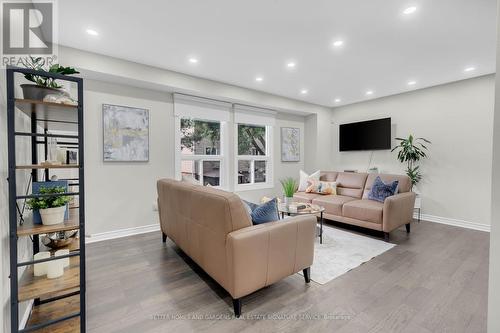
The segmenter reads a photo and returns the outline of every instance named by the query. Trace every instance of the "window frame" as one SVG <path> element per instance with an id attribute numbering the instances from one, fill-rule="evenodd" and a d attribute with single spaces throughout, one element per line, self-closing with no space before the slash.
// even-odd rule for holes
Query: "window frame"
<path id="1" fill-rule="evenodd" d="M 251 121 L 239 122 L 235 121 L 234 126 L 234 175 L 233 179 L 235 191 L 243 191 L 274 188 L 273 175 L 273 130 L 273 126 L 256 123 L 252 123 Z M 239 155 L 238 146 L 238 125 L 243 125 L 265 127 L 266 132 L 265 137 L 266 155 Z M 238 181 L 238 161 L 250 161 L 250 173 L 251 183 L 239 184 Z M 264 182 L 255 183 L 255 161 L 266 161 L 266 181 Z"/>
<path id="2" fill-rule="evenodd" d="M 227 188 L 227 183 L 224 179 L 228 172 L 228 169 L 225 164 L 227 159 L 224 147 L 224 144 L 226 140 L 226 132 L 227 122 L 215 119 L 200 119 L 200 117 L 180 116 L 178 118 L 178 126 L 176 126 L 176 132 L 179 136 L 178 144 L 176 151 L 180 158 L 180 164 L 179 172 L 177 172 L 178 176 L 182 179 L 182 161 L 192 161 L 198 164 L 200 175 L 199 184 L 205 186 L 203 182 L 204 177 L 203 172 L 203 161 L 219 161 L 220 165 L 219 174 L 219 185 L 211 187 L 218 188 Z M 197 121 L 213 122 L 220 123 L 219 154 L 215 155 L 197 154 L 183 154 L 182 152 L 181 137 L 182 139 L 181 130 L 181 119 L 189 119 Z"/>

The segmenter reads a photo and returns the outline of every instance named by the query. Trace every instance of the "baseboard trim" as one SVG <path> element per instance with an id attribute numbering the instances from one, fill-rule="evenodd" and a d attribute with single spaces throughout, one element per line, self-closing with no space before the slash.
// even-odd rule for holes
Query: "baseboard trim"
<path id="1" fill-rule="evenodd" d="M 34 301 L 32 300 L 30 300 L 26 308 L 22 318 L 19 325 L 19 329 L 24 329 L 26 326 L 29 319 L 30 314 L 33 307 Z"/>
<path id="2" fill-rule="evenodd" d="M 152 224 L 138 227 L 122 229 L 107 232 L 92 234 L 90 236 L 86 236 L 85 242 L 88 243 L 100 242 L 101 241 L 119 238 L 140 234 L 158 231 L 160 230 L 160 224 Z"/>
<path id="3" fill-rule="evenodd" d="M 442 217 L 426 214 L 421 214 L 420 219 L 431 222 L 449 225 L 481 231 L 490 232 L 491 226 L 489 225 L 473 222 L 462 220 Z M 419 214 L 415 213 L 413 218 L 417 219 Z"/>

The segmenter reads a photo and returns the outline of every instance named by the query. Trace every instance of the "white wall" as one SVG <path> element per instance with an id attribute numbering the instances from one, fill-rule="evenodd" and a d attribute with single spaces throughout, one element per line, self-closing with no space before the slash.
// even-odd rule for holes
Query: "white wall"
<path id="1" fill-rule="evenodd" d="M 490 222 L 491 199 L 489 190 L 491 182 L 492 143 L 493 127 L 494 75 L 481 77 L 373 100 L 333 109 L 334 126 L 333 143 L 335 150 L 333 158 L 333 166 L 334 170 L 355 169 L 361 172 L 366 172 L 371 152 L 338 152 L 338 125 L 344 123 L 386 117 L 392 117 L 393 137 L 406 137 L 411 134 L 429 139 L 432 143 L 429 147 L 429 159 L 422 163 L 423 181 L 417 187 L 422 193 L 422 213 L 435 217 L 441 217 L 473 223 L 480 228 L 486 229 Z M 404 173 L 404 167 L 396 161 L 395 154 L 387 151 L 374 151 L 371 166 L 378 166 L 381 172 L 390 173 Z"/>
<path id="2" fill-rule="evenodd" d="M 156 197 L 156 180 L 165 177 L 174 177 L 174 136 L 173 101 L 172 94 L 91 80 L 86 80 L 84 97 L 85 111 L 85 140 L 86 208 L 86 235 L 92 235 L 122 229 L 139 227 L 158 223 L 157 212 L 152 210 Z M 141 163 L 111 162 L 103 162 L 102 153 L 102 103 L 131 106 L 150 110 L 150 161 Z M 262 196 L 282 195 L 278 179 L 290 176 L 298 178 L 299 170 L 304 168 L 304 117 L 278 113 L 273 134 L 274 176 L 275 188 L 237 192 L 243 198 L 253 201 L 259 201 Z M 281 162 L 280 127 L 298 127 L 301 131 L 301 162 Z"/>

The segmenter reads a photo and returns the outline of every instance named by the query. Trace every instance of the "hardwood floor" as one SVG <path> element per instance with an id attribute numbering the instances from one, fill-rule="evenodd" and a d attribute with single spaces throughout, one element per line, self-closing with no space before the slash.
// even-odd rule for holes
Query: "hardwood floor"
<path id="1" fill-rule="evenodd" d="M 158 232 L 90 244 L 87 248 L 87 322 L 88 332 L 204 332 L 341 332 L 419 332 L 486 332 L 489 233 L 470 230 L 422 221 L 412 225 L 412 232 L 408 237 L 404 227 L 391 234 L 391 241 L 399 245 L 325 285 L 315 283 L 305 284 L 302 276 L 297 274 L 243 298 L 241 319 L 233 319 L 232 301 L 229 295 L 187 257 L 169 239 L 164 245 Z"/>

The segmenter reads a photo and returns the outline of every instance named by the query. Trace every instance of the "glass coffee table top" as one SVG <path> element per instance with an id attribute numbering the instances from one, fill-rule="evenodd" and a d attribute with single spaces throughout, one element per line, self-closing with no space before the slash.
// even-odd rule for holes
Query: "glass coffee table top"
<path id="1" fill-rule="evenodd" d="M 286 216 L 284 215 L 291 216 L 311 214 L 314 215 L 319 214 L 319 226 L 317 230 L 317 235 L 320 240 L 320 244 L 322 244 L 323 238 L 323 213 L 326 209 L 324 207 L 316 205 L 299 203 L 293 203 L 289 205 L 283 204 L 278 204 L 278 210 L 281 215 L 282 220 Z M 302 209 L 298 209 L 301 205 L 305 205 L 306 207 Z"/>

